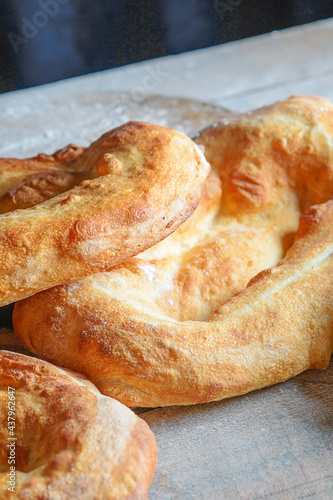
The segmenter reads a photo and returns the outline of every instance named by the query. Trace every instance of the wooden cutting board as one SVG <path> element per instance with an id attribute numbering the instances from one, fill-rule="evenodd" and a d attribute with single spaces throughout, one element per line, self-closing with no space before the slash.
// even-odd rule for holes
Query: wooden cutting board
<path id="1" fill-rule="evenodd" d="M 287 382 L 240 397 L 220 402 L 189 407 L 173 407 L 139 412 L 151 427 L 156 437 L 159 451 L 157 468 L 150 492 L 150 500 L 185 499 L 325 499 L 333 499 L 333 363 L 327 370 L 307 372 Z M 79 93 L 71 91 L 65 98 L 44 92 L 30 100 L 28 92 L 8 101 L 2 99 L 0 106 L 2 121 L 0 156 L 12 156 L 23 157 L 41 152 L 51 153 L 70 142 L 85 146 L 108 130 L 131 119 L 150 121 L 175 128 L 190 135 L 220 118 L 230 115 L 229 111 L 214 105 L 191 100 L 153 96 L 139 98 L 135 93 L 111 93 L 106 91 Z M 0 348 L 20 350 L 9 330 L 3 330 L 0 336 Z"/>

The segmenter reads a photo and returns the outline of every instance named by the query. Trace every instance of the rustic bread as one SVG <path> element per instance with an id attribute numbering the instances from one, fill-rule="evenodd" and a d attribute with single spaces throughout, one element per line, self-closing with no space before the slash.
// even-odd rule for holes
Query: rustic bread
<path id="1" fill-rule="evenodd" d="M 79 168 L 79 164 L 72 161 L 78 157 L 84 152 L 84 148 L 71 144 L 51 155 L 40 154 L 35 157 L 27 159 L 5 158 L 0 158 L 0 214 L 4 213 L 17 209 L 23 209 L 31 207 L 48 199 L 64 192 L 78 184 L 83 179 L 80 175 L 80 171 L 76 172 L 75 167 Z"/>
<path id="2" fill-rule="evenodd" d="M 308 368 L 322 368 L 327 366 L 332 351 L 333 333 L 333 204 L 329 201 L 333 196 L 333 105 L 324 99 L 312 97 L 295 97 L 207 129 L 196 138 L 197 143 L 204 145 L 206 155 L 212 166 L 212 172 L 206 183 L 204 196 L 197 210 L 176 232 L 154 247 L 118 266 L 75 283 L 55 288 L 18 303 L 14 310 L 15 335 L 24 346 L 48 360 L 84 373 L 101 391 L 131 406 L 151 406 L 200 403 L 237 395 L 287 379 Z"/>
<path id="3" fill-rule="evenodd" d="M 2 425 L 0 431 L 0 465 L 0 498 L 79 500 L 102 499 L 148 498 L 148 487 L 153 475 L 156 459 L 156 446 L 154 437 L 147 424 L 127 408 L 116 401 L 101 395 L 93 385 L 80 375 L 65 371 L 43 361 L 20 354 L 0 350 L 0 413 Z"/>
<path id="4" fill-rule="evenodd" d="M 158 242 L 177 228 L 195 209 L 201 197 L 204 182 L 209 170 L 209 166 L 199 148 L 188 138 L 182 134 L 160 126 L 141 122 L 131 122 L 104 135 L 87 149 L 66 164 L 74 173 L 75 182 L 83 181 L 78 186 L 31 208 L 13 211 L 0 216 L 0 257 L 2 264 L 0 272 L 0 306 L 10 303 L 56 285 L 66 283 L 105 269 L 130 257 Z M 21 166 L 25 176 L 27 169 L 38 169 L 37 160 L 30 160 L 35 167 L 27 166 L 25 160 L 13 160 L 8 169 L 16 173 Z M 64 167 L 64 161 L 59 161 L 59 173 Z"/>

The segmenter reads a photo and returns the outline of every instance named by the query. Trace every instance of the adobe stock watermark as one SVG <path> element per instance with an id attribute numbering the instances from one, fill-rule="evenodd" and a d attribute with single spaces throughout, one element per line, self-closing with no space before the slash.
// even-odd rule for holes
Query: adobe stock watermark
<path id="1" fill-rule="evenodd" d="M 8 490 L 15 493 L 16 483 L 16 439 L 15 435 L 16 417 L 16 393 L 15 388 L 8 387 L 8 405 L 7 403 L 8 411 L 7 421 L 8 433 L 7 443 L 8 453 L 8 466 L 9 472 L 7 473 L 8 479 L 7 481 L 8 485 Z"/>
<path id="2" fill-rule="evenodd" d="M 213 4 L 216 11 L 221 21 L 223 21 L 225 17 L 226 12 L 233 12 L 236 8 L 240 6 L 243 1 L 244 0 L 214 0 Z"/>
<path id="3" fill-rule="evenodd" d="M 139 102 L 141 101 L 162 83 L 162 81 L 168 77 L 169 73 L 162 70 L 161 65 L 158 63 L 152 67 L 148 67 L 146 70 L 146 74 L 140 83 L 133 87 L 130 93 L 133 100 Z"/>
<path id="4" fill-rule="evenodd" d="M 7 36 L 13 49 L 16 54 L 19 52 L 19 48 L 22 44 L 26 44 L 38 34 L 39 30 L 43 28 L 48 24 L 49 20 L 57 15 L 62 5 L 68 4 L 72 0 L 38 0 L 37 4 L 41 9 L 36 11 L 30 20 L 26 16 L 21 17 L 21 34 L 10 32 Z"/>
<path id="5" fill-rule="evenodd" d="M 162 69 L 162 64 L 158 62 L 152 66 L 147 67 L 143 76 L 129 91 L 125 92 L 118 97 L 113 107 L 116 111 L 119 107 L 117 114 L 120 118 L 123 117 L 122 122 L 133 119 L 133 112 L 137 114 L 138 110 L 136 105 L 141 105 L 145 100 L 153 95 L 158 93 L 158 88 L 164 80 L 170 76 L 170 73 Z M 98 137 L 114 127 L 114 121 L 115 115 L 113 112 L 111 120 L 107 118 L 101 122 L 103 125 L 94 130 L 94 135 L 98 135 Z M 91 141 L 90 133 L 88 131 L 83 135 L 86 140 Z"/>

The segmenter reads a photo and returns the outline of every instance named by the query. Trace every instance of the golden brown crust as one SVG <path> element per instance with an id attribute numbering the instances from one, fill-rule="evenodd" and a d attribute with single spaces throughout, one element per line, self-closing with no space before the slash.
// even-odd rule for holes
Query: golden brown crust
<path id="1" fill-rule="evenodd" d="M 78 184 L 78 177 L 74 174 L 63 171 L 51 171 L 47 170 L 31 174 L 25 178 L 22 182 L 9 189 L 4 195 L 0 197 L 0 214 L 6 213 L 15 210 L 29 208 L 45 201 L 72 188 Z"/>
<path id="2" fill-rule="evenodd" d="M 189 220 L 163 242 L 106 273 L 101 273 L 76 283 L 45 292 L 15 305 L 14 326 L 17 337 L 26 347 L 53 362 L 83 372 L 104 392 L 131 406 L 150 406 L 197 403 L 236 395 L 286 379 L 308 368 L 327 366 L 332 350 L 332 267 L 333 215 L 332 202 L 312 207 L 333 197 L 333 105 L 321 98 L 296 97 L 206 130 L 196 140 L 203 145 L 214 170 L 206 183 L 205 194 L 198 208 Z M 294 243 L 283 260 L 298 228 L 300 213 L 304 210 L 300 226 Z"/>
<path id="3" fill-rule="evenodd" d="M 0 413 L 2 422 L 7 422 L 9 407 L 14 408 L 15 440 L 9 440 L 8 425 L 3 425 L 0 432 L 1 449 L 0 454 L 0 498 L 62 499 L 84 499 L 101 498 L 105 499 L 148 498 L 147 491 L 154 472 L 156 457 L 156 446 L 154 438 L 147 425 L 127 408 L 112 399 L 102 396 L 93 385 L 80 375 L 61 370 L 40 360 L 15 353 L 0 350 Z M 15 470 L 15 496 L 8 488 L 9 457 L 7 443 L 15 442 L 13 457 Z M 8 399 L 12 393 L 14 400 Z"/>
<path id="4" fill-rule="evenodd" d="M 56 152 L 52 155 L 40 154 L 32 158 L 27 159 L 5 158 L 0 158 L 0 213 L 4 213 L 10 209 L 9 205 L 7 210 L 3 204 L 4 196 L 14 188 L 18 194 L 20 190 L 20 186 L 24 186 L 27 180 L 31 178 L 38 178 L 39 174 L 45 175 L 47 173 L 52 174 L 63 173 L 72 176 L 76 174 L 75 169 L 75 164 L 71 161 L 79 157 L 86 149 L 73 144 L 71 144 Z M 24 201 L 24 206 L 17 205 L 14 209 L 27 208 L 29 203 L 29 199 L 26 195 Z M 59 190 L 54 196 L 66 190 L 64 188 L 63 191 Z M 30 206 L 34 206 L 34 200 L 31 200 Z M 78 178 L 77 183 L 81 182 L 82 179 Z M 70 183 L 69 190 L 72 186 L 72 183 Z M 45 200 L 49 198 L 45 195 Z"/>
<path id="5" fill-rule="evenodd" d="M 191 140 L 182 134 L 160 126 L 139 122 L 131 122 L 104 135 L 81 154 L 68 162 L 75 177 L 88 179 L 77 186 L 41 204 L 25 210 L 17 210 L 0 216 L 0 257 L 2 264 L 0 274 L 0 305 L 4 305 L 56 285 L 72 281 L 110 267 L 156 243 L 176 229 L 192 212 L 200 200 L 204 180 L 208 174 L 209 166 L 200 151 Z M 77 180 L 67 177 L 63 183 L 68 185 Z M 24 182 L 31 182 L 31 176 Z M 6 195 L 12 200 L 14 196 Z M 41 191 L 45 195 L 44 187 Z"/>

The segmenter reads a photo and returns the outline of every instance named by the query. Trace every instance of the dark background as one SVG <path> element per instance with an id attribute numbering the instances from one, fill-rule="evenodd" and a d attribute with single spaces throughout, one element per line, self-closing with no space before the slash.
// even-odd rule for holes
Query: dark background
<path id="1" fill-rule="evenodd" d="M 279 0 L 273 1 L 251 0 L 115 0 L 8 0 L 0 0 L 0 92 L 29 87 L 69 77 L 93 72 L 170 54 L 174 54 L 260 34 L 333 16 L 333 1 L 299 0 Z"/>

